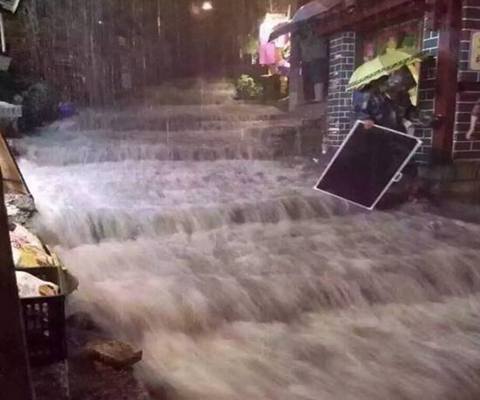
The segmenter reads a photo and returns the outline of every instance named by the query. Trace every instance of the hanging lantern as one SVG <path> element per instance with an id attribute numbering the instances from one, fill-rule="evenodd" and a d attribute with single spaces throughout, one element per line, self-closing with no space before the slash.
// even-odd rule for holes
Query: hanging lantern
<path id="1" fill-rule="evenodd" d="M 210 1 L 204 1 L 201 8 L 202 8 L 203 11 L 212 11 L 214 7 L 213 6 L 212 2 Z"/>

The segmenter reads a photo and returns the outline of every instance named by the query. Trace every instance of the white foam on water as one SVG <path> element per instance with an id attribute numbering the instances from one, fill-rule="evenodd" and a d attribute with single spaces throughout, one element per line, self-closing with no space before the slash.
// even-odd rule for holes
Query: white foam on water
<path id="1" fill-rule="evenodd" d="M 300 163 L 251 160 L 167 161 L 142 156 L 134 148 L 149 146 L 131 137 L 121 137 L 119 146 L 104 145 L 115 133 L 59 131 L 53 135 L 47 132 L 18 144 L 26 150 L 21 165 L 41 213 L 36 227 L 56 248 L 67 266 L 80 278 L 80 289 L 72 298 L 70 311 L 90 311 L 98 323 L 116 337 L 130 341 L 144 350 L 144 359 L 135 370 L 155 394 L 166 392 L 171 399 L 373 400 L 474 399 L 480 397 L 480 268 L 480 226 L 430 214 L 418 206 L 408 206 L 398 211 L 366 213 L 350 209 L 347 205 L 311 192 L 316 177 L 305 171 Z M 75 154 L 77 148 L 83 156 L 70 163 L 64 154 Z M 101 158 L 97 145 L 111 154 Z M 35 157 L 41 149 L 43 157 Z"/>

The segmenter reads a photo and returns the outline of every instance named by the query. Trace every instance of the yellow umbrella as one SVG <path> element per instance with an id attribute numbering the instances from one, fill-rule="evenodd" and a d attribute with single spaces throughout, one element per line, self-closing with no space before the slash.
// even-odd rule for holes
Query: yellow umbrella
<path id="1" fill-rule="evenodd" d="M 411 70 L 410 66 L 422 60 L 419 56 L 411 54 L 405 51 L 393 49 L 387 49 L 385 53 L 363 64 L 355 70 L 350 79 L 347 90 L 351 90 L 358 89 L 382 77 L 390 74 L 395 71 L 400 69 L 405 66 L 409 66 Z"/>
<path id="2" fill-rule="evenodd" d="M 419 78 L 419 70 L 418 63 L 414 63 L 414 64 L 407 65 L 416 83 L 416 86 L 411 89 L 410 89 L 409 93 L 412 105 L 417 106 L 418 104 L 418 92 L 419 86 L 418 88 Z"/>

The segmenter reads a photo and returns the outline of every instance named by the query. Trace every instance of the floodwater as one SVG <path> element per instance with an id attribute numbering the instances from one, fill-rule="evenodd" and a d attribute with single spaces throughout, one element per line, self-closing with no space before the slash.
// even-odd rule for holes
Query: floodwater
<path id="1" fill-rule="evenodd" d="M 112 335 L 144 349 L 144 360 L 137 366 L 136 373 L 154 393 L 166 392 L 171 399 L 254 400 L 402 400 L 479 399 L 480 395 L 480 225 L 439 216 L 423 205 L 408 205 L 396 211 L 367 213 L 312 191 L 318 172 L 309 159 L 296 156 L 275 158 L 268 141 L 245 133 L 248 126 L 261 127 L 278 123 L 246 108 L 244 115 L 234 107 L 196 107 L 167 107 L 89 116 L 90 123 L 74 121 L 57 125 L 15 143 L 22 155 L 20 163 L 41 214 L 37 229 L 53 244 L 67 266 L 78 276 L 82 285 L 72 300 L 71 309 L 90 312 Z M 208 122 L 202 121 L 208 113 L 217 115 Z"/>

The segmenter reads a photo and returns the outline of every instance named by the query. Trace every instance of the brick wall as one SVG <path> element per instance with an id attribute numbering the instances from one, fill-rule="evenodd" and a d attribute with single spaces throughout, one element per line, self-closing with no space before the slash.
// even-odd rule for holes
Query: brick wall
<path id="1" fill-rule="evenodd" d="M 337 147 L 341 144 L 348 133 L 352 125 L 352 93 L 346 91 L 349 79 L 355 68 L 356 42 L 356 36 L 354 32 L 344 32 L 332 36 L 329 41 L 330 48 L 329 71 L 329 86 L 327 102 L 328 122 L 328 136 L 326 141 L 329 146 Z"/>
<path id="2" fill-rule="evenodd" d="M 436 74 L 437 70 L 436 65 L 436 57 L 438 52 L 439 36 L 438 32 L 427 29 L 428 21 L 425 21 L 423 35 L 422 50 L 428 53 L 432 58 L 422 64 L 419 89 L 419 98 L 418 107 L 420 114 L 430 115 L 434 112 L 435 102 L 435 94 Z M 433 130 L 430 128 L 418 128 L 414 134 L 424 142 L 416 156 L 416 159 L 421 162 L 427 163 L 430 161 Z"/>
<path id="3" fill-rule="evenodd" d="M 457 105 L 454 138 L 454 158 L 463 160 L 474 159 L 480 159 L 480 127 L 477 127 L 477 132 L 474 140 L 467 141 L 465 135 L 468 130 L 471 112 L 476 100 L 480 98 L 480 92 L 468 91 L 467 92 L 459 93 L 457 97 Z M 480 71 L 472 71 L 469 65 L 471 36 L 473 31 L 480 30 L 480 0 L 463 0 L 462 21 L 462 31 L 459 56 L 459 82 L 480 82 Z"/>

